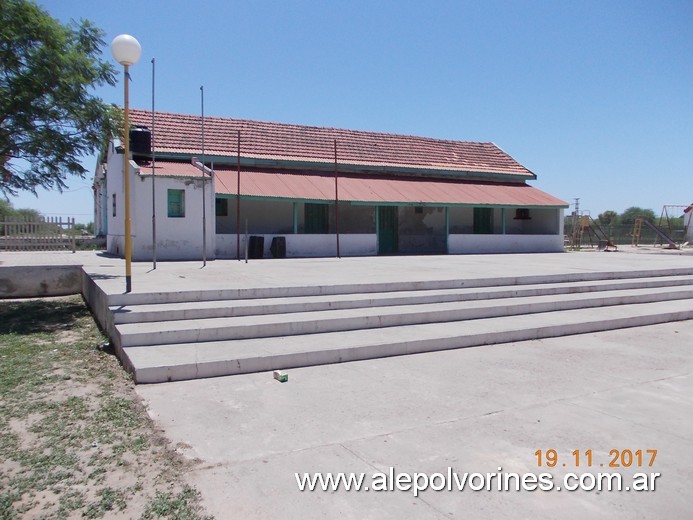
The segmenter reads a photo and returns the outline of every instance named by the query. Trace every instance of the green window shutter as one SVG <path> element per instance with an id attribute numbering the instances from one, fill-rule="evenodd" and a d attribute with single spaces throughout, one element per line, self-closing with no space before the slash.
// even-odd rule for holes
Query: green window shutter
<path id="1" fill-rule="evenodd" d="M 185 190 L 169 189 L 167 193 L 168 193 L 168 217 L 174 218 L 178 218 L 185 217 Z"/>

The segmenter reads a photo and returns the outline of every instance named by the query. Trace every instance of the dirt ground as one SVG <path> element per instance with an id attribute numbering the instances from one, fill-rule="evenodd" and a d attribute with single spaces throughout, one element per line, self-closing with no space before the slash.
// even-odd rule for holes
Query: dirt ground
<path id="1" fill-rule="evenodd" d="M 0 518 L 207 518 L 199 505 L 199 492 L 185 484 L 182 475 L 197 463 L 184 459 L 155 426 L 134 390 L 134 384 L 111 353 L 88 310 L 79 297 L 0 302 Z"/>

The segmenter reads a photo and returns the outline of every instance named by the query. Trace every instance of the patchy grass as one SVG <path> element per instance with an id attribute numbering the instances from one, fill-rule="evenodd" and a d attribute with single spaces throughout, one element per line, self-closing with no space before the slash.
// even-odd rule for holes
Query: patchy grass
<path id="1" fill-rule="evenodd" d="M 101 517 L 204 519 L 198 492 L 184 483 L 182 475 L 193 464 L 176 454 L 150 420 L 136 393 L 132 382 L 113 356 L 99 347 L 105 342 L 81 298 L 72 297 L 14 302 L 0 302 L 0 519 L 39 518 Z"/>

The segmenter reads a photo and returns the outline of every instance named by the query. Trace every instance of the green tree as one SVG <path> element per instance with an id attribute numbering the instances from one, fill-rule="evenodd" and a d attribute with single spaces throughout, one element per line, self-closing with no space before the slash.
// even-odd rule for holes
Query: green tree
<path id="1" fill-rule="evenodd" d="M 98 150 L 105 136 L 115 135 L 119 120 L 115 116 L 116 110 L 91 93 L 94 87 L 106 84 L 115 86 L 116 76 L 114 66 L 100 59 L 103 32 L 85 20 L 63 25 L 30 0 L 0 0 L 0 196 L 16 195 L 19 190 L 35 191 L 35 187 L 63 190 L 68 175 L 84 176 L 86 171 L 80 163 L 80 157 Z"/>
<path id="2" fill-rule="evenodd" d="M 642 217 L 651 222 L 656 223 L 657 218 L 653 210 L 649 209 L 645 209 L 638 207 L 629 207 L 619 216 L 621 224 L 625 225 L 632 226 L 636 219 Z"/>
<path id="3" fill-rule="evenodd" d="M 8 217 L 14 214 L 14 209 L 12 205 L 9 201 L 0 198 L 0 224 Z"/>
<path id="4" fill-rule="evenodd" d="M 15 209 L 11 202 L 0 198 L 0 234 L 4 233 L 4 227 L 3 223 L 7 220 L 16 219 L 37 221 L 42 216 L 37 210 L 29 209 Z"/>
<path id="5" fill-rule="evenodd" d="M 26 221 L 37 221 L 42 217 L 39 211 L 32 209 L 24 208 L 20 208 L 15 210 L 13 216 L 19 219 Z"/>
<path id="6" fill-rule="evenodd" d="M 599 214 L 598 216 L 599 224 L 605 226 L 616 225 L 619 217 L 617 212 L 612 210 L 608 210 Z"/>

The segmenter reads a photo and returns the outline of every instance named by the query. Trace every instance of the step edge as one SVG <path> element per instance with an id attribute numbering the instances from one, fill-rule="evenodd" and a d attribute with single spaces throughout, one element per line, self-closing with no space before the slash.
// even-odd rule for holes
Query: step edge
<path id="1" fill-rule="evenodd" d="M 532 327 L 492 333 L 488 333 L 465 336 L 460 335 L 433 340 L 427 339 L 372 345 L 362 347 L 354 346 L 336 350 L 292 353 L 285 356 L 275 354 L 253 358 L 195 363 L 195 377 L 171 377 L 171 371 L 181 373 L 187 368 L 188 373 L 192 364 L 163 367 L 152 367 L 134 368 L 135 381 L 139 384 L 179 381 L 200 378 L 219 377 L 284 369 L 298 368 L 363 360 L 482 346 L 525 341 L 652 325 L 693 319 L 693 309 L 675 312 L 662 312 L 629 317 L 612 318 L 604 320 Z M 318 353 L 323 352 L 323 359 L 318 362 L 295 359 Z M 218 370 L 211 366 L 220 364 L 226 366 L 235 365 L 236 370 Z M 166 378 L 155 376 L 163 370 L 168 374 Z M 510 339 L 501 338 L 511 333 L 519 335 Z M 384 348 L 389 348 L 389 353 L 373 352 Z M 448 346 L 452 342 L 463 342 L 457 346 Z M 488 337 L 482 342 L 480 336 Z M 333 360 L 326 362 L 326 357 Z M 253 367 L 253 359 L 257 360 Z"/>
<path id="2" fill-rule="evenodd" d="M 693 300 L 693 289 L 674 296 L 665 294 L 631 295 L 561 301 L 558 306 L 553 300 L 526 304 L 519 303 L 512 305 L 501 304 L 487 307 L 473 307 L 435 311 L 413 311 L 407 314 L 408 322 L 392 324 L 401 314 L 337 317 L 297 322 L 282 322 L 262 324 L 244 324 L 193 329 L 166 330 L 124 333 L 116 326 L 122 346 L 131 347 L 143 347 L 174 343 L 171 339 L 182 338 L 179 343 L 198 343 L 214 341 L 270 338 L 274 337 L 307 335 L 324 333 L 385 328 L 414 325 L 464 321 L 527 314 L 539 314 L 568 310 L 591 309 L 598 307 L 612 307 Z M 257 334 L 258 328 L 265 328 L 272 333 Z M 150 335 L 154 336 L 145 343 L 143 339 Z M 312 323 L 314 330 L 308 330 Z M 225 336 L 211 338 L 220 334 Z"/>

